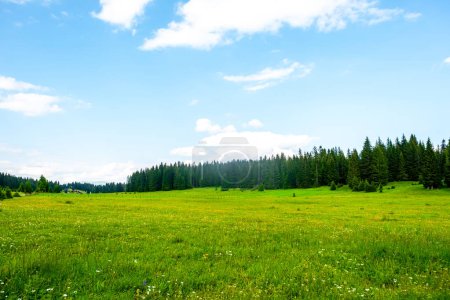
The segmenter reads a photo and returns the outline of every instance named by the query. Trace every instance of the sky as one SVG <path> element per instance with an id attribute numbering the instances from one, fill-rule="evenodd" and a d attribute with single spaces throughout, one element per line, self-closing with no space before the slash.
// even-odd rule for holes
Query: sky
<path id="1" fill-rule="evenodd" d="M 381 1 L 363 0 L 184 0 L 110 0 L 88 1 L 48 0 L 0 0 L 0 171 L 16 175 L 35 178 L 42 174 L 50 179 L 62 182 L 83 181 L 97 183 L 125 180 L 133 171 L 164 162 L 191 161 L 193 150 L 200 145 L 220 147 L 223 138 L 242 137 L 260 156 L 283 152 L 289 155 L 317 146 L 361 149 L 365 137 L 384 140 L 414 134 L 423 141 L 429 137 L 436 144 L 450 137 L 448 122 L 450 110 L 450 1 L 400 0 Z"/>

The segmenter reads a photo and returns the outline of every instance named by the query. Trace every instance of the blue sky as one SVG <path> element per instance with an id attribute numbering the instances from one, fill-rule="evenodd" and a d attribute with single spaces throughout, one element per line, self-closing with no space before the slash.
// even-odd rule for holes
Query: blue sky
<path id="1" fill-rule="evenodd" d="M 365 136 L 384 139 L 415 133 L 421 140 L 430 137 L 435 144 L 450 137 L 447 122 L 450 109 L 450 3 L 446 1 L 400 1 L 332 0 L 310 1 L 286 0 L 188 0 L 182 1 L 136 0 L 67 1 L 63 0 L 0 0 L 0 170 L 17 175 L 36 177 L 43 173 L 51 179 L 65 182 L 74 180 L 91 182 L 122 181 L 134 170 L 161 162 L 189 161 L 193 146 L 200 142 L 215 146 L 225 136 L 243 136 L 263 154 L 282 152 L 295 153 L 299 147 L 308 150 L 317 145 L 360 149 Z"/>

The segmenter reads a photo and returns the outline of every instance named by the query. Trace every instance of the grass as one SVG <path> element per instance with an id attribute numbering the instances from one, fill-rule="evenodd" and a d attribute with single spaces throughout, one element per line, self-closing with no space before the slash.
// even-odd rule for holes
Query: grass
<path id="1" fill-rule="evenodd" d="M 2 201 L 0 214 L 0 299 L 94 299 L 141 299 L 168 298 L 239 299 L 262 298 L 274 299 L 301 298 L 425 298 L 448 299 L 450 282 L 450 190 L 429 191 L 410 183 L 393 183 L 397 188 L 379 193 L 353 193 L 345 187 L 332 192 L 327 188 L 257 192 L 233 190 L 223 192 L 210 189 L 134 194 L 106 194 L 94 195 L 44 194 Z"/>

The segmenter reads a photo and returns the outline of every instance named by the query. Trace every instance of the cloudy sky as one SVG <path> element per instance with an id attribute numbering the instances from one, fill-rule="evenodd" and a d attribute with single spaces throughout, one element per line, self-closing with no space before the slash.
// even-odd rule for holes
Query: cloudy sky
<path id="1" fill-rule="evenodd" d="M 282 152 L 295 153 L 299 147 L 308 150 L 317 145 L 360 149 L 365 136 L 384 139 L 414 133 L 422 140 L 430 136 L 435 144 L 450 137 L 448 122 L 450 108 L 450 1 L 402 0 L 379 1 L 367 0 L 185 0 L 181 1 L 131 0 L 72 1 L 64 0 L 0 0 L 0 170 L 17 175 L 37 177 L 42 173 L 51 179 L 65 182 L 74 180 L 91 182 L 122 181 L 134 170 L 161 162 L 190 161 L 193 146 L 202 143 L 213 147 L 224 137 L 245 137 L 262 155 Z"/>

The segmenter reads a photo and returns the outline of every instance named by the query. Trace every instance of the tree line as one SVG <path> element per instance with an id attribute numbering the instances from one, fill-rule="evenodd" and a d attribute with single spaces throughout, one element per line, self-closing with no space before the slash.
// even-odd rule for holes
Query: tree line
<path id="1" fill-rule="evenodd" d="M 263 157 L 256 161 L 207 162 L 202 164 L 187 164 L 178 162 L 173 164 L 162 164 L 134 172 L 127 178 L 126 191 L 137 192 L 179 190 L 201 187 L 241 188 L 250 189 L 262 186 L 267 189 L 305 188 L 336 185 L 348 185 L 355 191 L 373 191 L 389 182 L 398 181 L 418 181 L 426 188 L 431 189 L 445 187 L 450 187 L 450 142 L 442 141 L 441 145 L 434 147 L 429 138 L 426 143 L 418 140 L 415 135 L 411 135 L 408 140 L 403 134 L 401 139 L 389 140 L 385 143 L 379 139 L 373 145 L 367 137 L 360 152 L 355 149 L 345 152 L 339 148 L 326 149 L 321 147 L 315 147 L 309 152 L 302 152 L 300 149 L 298 154 L 288 157 L 283 154 L 267 157 Z"/>
<path id="2" fill-rule="evenodd" d="M 355 149 L 345 152 L 339 148 L 326 149 L 321 147 L 314 147 L 312 151 L 306 152 L 299 150 L 298 154 L 291 156 L 281 154 L 249 161 L 238 160 L 229 162 L 208 162 L 201 164 L 187 164 L 183 163 L 161 164 L 134 172 L 127 179 L 127 183 L 108 183 L 101 185 L 76 182 L 65 184 L 49 181 L 43 175 L 37 180 L 0 173 L 0 197 L 6 197 L 6 190 L 25 193 L 42 192 L 58 193 L 78 190 L 91 193 L 143 192 L 156 191 L 182 190 L 199 187 L 211 187 L 255 189 L 273 189 L 306 188 L 323 186 L 348 185 L 355 191 L 373 191 L 389 182 L 398 181 L 418 181 L 426 188 L 431 189 L 445 187 L 450 187 L 450 141 L 443 140 L 436 148 L 429 139 L 425 143 L 418 140 L 414 134 L 407 139 L 403 134 L 401 139 L 389 140 L 385 143 L 379 139 L 373 145 L 367 137 L 360 152 Z"/>
<path id="3" fill-rule="evenodd" d="M 57 181 L 48 181 L 42 174 L 38 180 L 28 178 L 20 177 L 1 172 L 0 173 L 0 198 L 9 198 L 9 192 L 5 193 L 8 191 L 22 192 L 23 193 L 30 194 L 35 192 L 50 193 L 68 192 L 77 190 L 89 193 L 107 193 L 124 192 L 126 187 L 125 183 L 107 183 L 102 185 L 98 185 L 87 183 L 74 182 L 65 184 L 61 184 Z"/>

